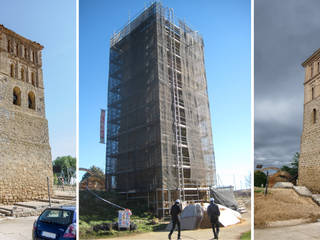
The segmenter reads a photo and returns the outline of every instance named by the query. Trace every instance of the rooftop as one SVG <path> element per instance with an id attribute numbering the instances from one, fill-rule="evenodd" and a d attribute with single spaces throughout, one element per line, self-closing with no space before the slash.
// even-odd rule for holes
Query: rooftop
<path id="1" fill-rule="evenodd" d="M 314 52 L 311 56 L 302 63 L 302 66 L 305 67 L 312 61 L 317 57 L 320 56 L 320 48 Z"/>
<path id="2" fill-rule="evenodd" d="M 201 35 L 197 32 L 199 31 L 194 31 L 189 27 L 187 25 L 184 21 L 175 18 L 173 11 L 174 10 L 167 7 L 163 7 L 161 3 L 156 1 L 155 1 L 146 8 L 146 7 L 137 13 L 132 19 L 128 21 L 128 23 L 115 33 L 112 36 L 110 40 L 110 46 L 112 46 L 120 41 L 126 36 L 129 34 L 145 20 L 150 16 L 154 14 L 158 14 L 171 22 L 174 26 L 178 28 L 184 32 L 192 33 L 197 37 L 201 38 Z"/>
<path id="3" fill-rule="evenodd" d="M 13 37 L 17 38 L 23 42 L 27 43 L 39 49 L 40 50 L 42 50 L 44 47 L 40 44 L 34 41 L 32 41 L 24 37 L 9 29 L 4 26 L 5 25 L 0 24 L 0 33 L 3 32 Z"/>

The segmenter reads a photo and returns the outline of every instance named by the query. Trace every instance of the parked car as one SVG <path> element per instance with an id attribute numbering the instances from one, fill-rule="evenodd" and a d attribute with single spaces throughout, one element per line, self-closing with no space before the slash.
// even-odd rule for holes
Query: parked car
<path id="1" fill-rule="evenodd" d="M 51 239 L 60 240 L 69 240 L 76 239 L 76 206 L 64 206 L 57 208 L 48 208 L 44 210 L 34 223 L 33 228 L 33 240 L 53 240 Z"/>

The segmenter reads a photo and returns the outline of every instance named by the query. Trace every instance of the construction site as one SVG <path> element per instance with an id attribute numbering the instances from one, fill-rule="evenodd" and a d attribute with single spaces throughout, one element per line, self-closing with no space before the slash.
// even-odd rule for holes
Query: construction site
<path id="1" fill-rule="evenodd" d="M 149 208 L 158 216 L 164 216 L 169 214 L 169 208 L 175 199 L 180 199 L 187 202 L 207 202 L 210 194 L 210 188 L 216 185 L 216 172 L 213 143 L 204 59 L 204 42 L 202 37 L 197 31 L 193 30 L 183 21 L 176 19 L 173 9 L 163 7 L 161 3 L 155 2 L 141 12 L 119 31 L 113 35 L 110 41 L 109 75 L 108 84 L 107 138 L 106 151 L 106 191 L 114 191 L 126 195 L 128 199 L 145 199 L 148 203 Z"/>

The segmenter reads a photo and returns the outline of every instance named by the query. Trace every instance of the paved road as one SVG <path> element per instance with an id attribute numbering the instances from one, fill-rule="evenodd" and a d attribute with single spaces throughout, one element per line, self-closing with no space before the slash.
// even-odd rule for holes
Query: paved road
<path id="1" fill-rule="evenodd" d="M 254 234 L 255 240 L 269 240 L 271 239 L 284 240 L 288 239 L 293 240 L 305 240 L 303 239 L 310 240 L 317 239 L 319 240 L 320 236 L 320 222 L 316 222 L 318 223 L 313 223 L 293 226 L 287 227 L 267 228 L 265 229 L 255 229 Z"/>
<path id="2" fill-rule="evenodd" d="M 219 239 L 239 240 L 242 233 L 250 231 L 251 229 L 250 213 L 243 214 L 243 216 L 246 221 L 242 223 L 230 226 L 225 228 L 221 228 L 220 232 Z M 122 237 L 112 238 L 108 238 L 105 240 L 151 240 L 149 239 L 156 240 L 164 240 L 168 239 L 168 231 L 163 232 L 153 232 L 141 234 L 131 235 Z M 182 231 L 181 239 L 186 240 L 209 240 L 213 239 L 213 234 L 211 229 L 201 229 L 199 230 L 194 230 Z M 177 233 L 175 232 L 172 236 L 173 240 L 177 239 Z"/>
<path id="3" fill-rule="evenodd" d="M 31 240 L 32 238 L 32 231 L 34 220 L 38 217 L 34 216 L 33 216 L 31 217 L 12 218 L 1 220 L 0 221 L 0 239 L 3 240 Z"/>

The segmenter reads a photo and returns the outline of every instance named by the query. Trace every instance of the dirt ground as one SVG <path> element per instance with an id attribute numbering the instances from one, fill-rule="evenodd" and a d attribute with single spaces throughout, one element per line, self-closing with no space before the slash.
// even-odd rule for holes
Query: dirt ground
<path id="1" fill-rule="evenodd" d="M 270 189 L 268 194 L 266 197 L 261 193 L 255 193 L 254 198 L 254 210 L 255 208 L 254 221 L 255 227 L 260 228 L 267 227 L 269 222 L 280 221 L 294 219 L 306 219 L 310 218 L 315 221 L 320 217 L 320 208 L 312 199 L 307 197 L 303 197 L 297 194 L 294 190 L 290 189 Z"/>
<path id="2" fill-rule="evenodd" d="M 241 223 L 224 228 L 221 228 L 220 231 L 219 239 L 239 240 L 242 233 L 247 232 L 251 230 L 251 215 L 250 211 L 242 215 L 244 221 Z M 163 240 L 168 239 L 168 231 L 164 231 L 160 232 L 153 232 L 141 234 L 125 236 L 123 237 L 111 238 L 99 239 L 102 240 L 119 240 L 117 239 L 125 240 Z M 211 229 L 200 229 L 198 230 L 190 230 L 181 232 L 181 239 L 186 240 L 209 240 L 213 239 L 213 234 Z M 176 230 L 172 236 L 173 240 L 177 239 L 177 233 Z"/>

